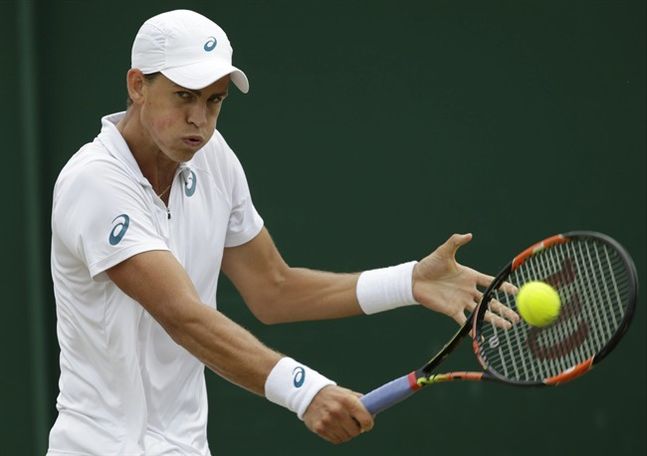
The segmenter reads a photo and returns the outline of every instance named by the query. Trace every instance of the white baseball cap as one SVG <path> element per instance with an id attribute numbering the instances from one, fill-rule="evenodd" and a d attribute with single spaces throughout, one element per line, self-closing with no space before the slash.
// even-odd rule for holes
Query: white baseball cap
<path id="1" fill-rule="evenodd" d="M 241 92 L 247 93 L 249 89 L 248 79 L 242 71 L 232 65 L 233 50 L 225 33 L 219 26 L 209 19 L 195 12 L 187 10 L 175 10 L 157 15 L 147 20 L 140 28 L 133 43 L 131 58 L 132 68 L 136 68 L 147 74 L 159 72 L 178 85 L 190 89 L 201 89 L 228 75 Z"/>

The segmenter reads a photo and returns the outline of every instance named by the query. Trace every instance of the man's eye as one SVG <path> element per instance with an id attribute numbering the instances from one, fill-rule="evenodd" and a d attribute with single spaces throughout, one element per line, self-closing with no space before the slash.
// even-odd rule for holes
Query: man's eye
<path id="1" fill-rule="evenodd" d="M 188 100 L 189 99 L 193 96 L 192 95 L 190 92 L 182 91 L 178 91 L 180 92 L 176 92 L 176 95 L 182 99 Z"/>

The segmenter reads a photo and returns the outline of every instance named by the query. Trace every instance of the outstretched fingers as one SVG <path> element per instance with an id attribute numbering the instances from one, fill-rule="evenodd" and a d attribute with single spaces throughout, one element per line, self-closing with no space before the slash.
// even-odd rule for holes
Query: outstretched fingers
<path id="1" fill-rule="evenodd" d="M 447 252 L 451 257 L 455 257 L 458 249 L 463 246 L 470 242 L 472 238 L 471 232 L 466 234 L 454 234 L 442 245 L 447 248 Z"/>
<path id="2" fill-rule="evenodd" d="M 477 272 L 477 278 L 476 280 L 478 285 L 484 289 L 489 287 L 493 281 L 494 281 L 495 277 L 485 274 Z M 506 281 L 502 283 L 499 287 L 499 289 L 507 294 L 513 295 L 517 293 L 518 289 L 512 284 Z"/>
<path id="3" fill-rule="evenodd" d="M 489 303 L 489 311 L 494 312 L 498 315 L 504 318 L 513 323 L 517 323 L 520 318 L 516 312 L 506 305 L 495 299 L 491 299 Z"/>
<path id="4" fill-rule="evenodd" d="M 488 322 L 497 327 L 505 330 L 509 329 L 518 321 L 519 317 L 505 317 L 505 318 L 501 315 L 491 311 L 492 310 L 486 310 L 484 317 L 484 321 Z"/>

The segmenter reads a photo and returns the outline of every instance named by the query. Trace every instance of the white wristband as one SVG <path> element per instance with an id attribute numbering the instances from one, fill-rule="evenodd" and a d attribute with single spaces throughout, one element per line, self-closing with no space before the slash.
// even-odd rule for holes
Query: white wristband
<path id="1" fill-rule="evenodd" d="M 265 383 L 265 395 L 267 399 L 296 413 L 301 420 L 312 400 L 319 391 L 326 386 L 331 385 L 336 385 L 336 383 L 313 370 L 289 357 L 284 357 L 278 361 L 268 376 Z"/>
<path id="2" fill-rule="evenodd" d="M 356 288 L 357 301 L 365 314 L 372 314 L 392 309 L 403 306 L 417 304 L 413 296 L 413 282 L 412 277 L 413 269 L 417 262 L 411 261 L 400 265 L 366 271 L 363 272 L 359 277 Z"/>

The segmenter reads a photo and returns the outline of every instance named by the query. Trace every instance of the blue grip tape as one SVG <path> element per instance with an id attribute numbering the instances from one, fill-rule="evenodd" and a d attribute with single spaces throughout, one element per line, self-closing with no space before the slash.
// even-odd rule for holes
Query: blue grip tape
<path id="1" fill-rule="evenodd" d="M 369 412 L 373 415 L 375 415 L 412 395 L 417 389 L 413 389 L 409 381 L 409 374 L 394 380 L 379 387 L 363 396 L 360 400 Z"/>

